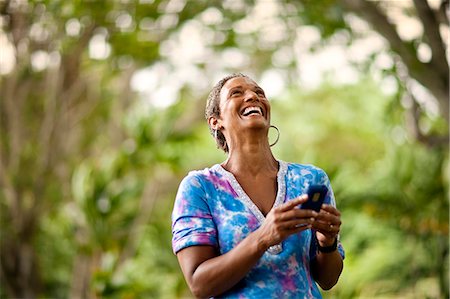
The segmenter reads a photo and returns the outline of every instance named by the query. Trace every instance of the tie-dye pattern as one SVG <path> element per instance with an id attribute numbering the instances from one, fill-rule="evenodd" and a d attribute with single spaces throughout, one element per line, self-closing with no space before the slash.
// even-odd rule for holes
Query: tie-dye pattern
<path id="1" fill-rule="evenodd" d="M 208 245 L 217 247 L 222 255 L 231 250 L 249 234 L 259 228 L 261 222 L 257 215 L 259 211 L 255 212 L 254 207 L 249 204 L 238 195 L 240 191 L 233 188 L 233 184 L 230 180 L 231 174 L 227 172 L 218 164 L 200 171 L 192 171 L 181 182 L 176 198 L 172 216 L 173 248 L 175 253 L 186 247 L 198 245 Z M 282 251 L 277 254 L 265 253 L 251 271 L 233 288 L 220 296 L 220 298 L 322 298 L 319 290 L 310 273 L 310 262 L 315 256 L 315 243 L 311 229 L 291 236 L 282 242 Z M 290 163 L 279 161 L 280 165 L 278 188 L 286 187 L 284 196 L 278 204 L 291 200 L 305 193 L 310 184 L 325 184 L 330 190 L 324 202 L 335 205 L 334 196 L 327 176 L 324 171 L 314 166 Z M 344 250 L 339 241 L 338 250 L 344 258 Z"/>

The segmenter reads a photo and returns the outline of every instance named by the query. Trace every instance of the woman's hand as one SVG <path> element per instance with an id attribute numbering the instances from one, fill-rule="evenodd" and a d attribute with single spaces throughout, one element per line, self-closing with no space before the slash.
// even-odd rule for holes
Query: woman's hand
<path id="1" fill-rule="evenodd" d="M 297 207 L 308 199 L 306 195 L 294 199 L 278 207 L 274 208 L 268 213 L 264 222 L 257 230 L 251 233 L 239 243 L 236 247 L 224 254 L 219 254 L 216 248 L 209 246 L 193 246 L 187 247 L 178 252 L 177 256 L 186 279 L 191 290 L 196 297 L 207 298 L 219 295 L 228 290 L 241 280 L 254 266 L 269 247 L 278 244 L 290 235 L 311 228 L 314 221 L 318 213 L 311 210 L 302 210 Z"/>
<path id="2" fill-rule="evenodd" d="M 332 252 L 321 253 L 320 250 L 311 264 L 311 268 L 314 279 L 318 282 L 322 289 L 327 290 L 331 289 L 336 284 L 343 269 L 343 260 L 337 249 Z M 316 237 L 320 246 L 323 247 L 328 247 L 333 245 L 339 233 L 341 224 L 340 213 L 336 208 L 328 204 L 323 204 L 321 209 L 312 226 L 316 231 Z"/>
<path id="3" fill-rule="evenodd" d="M 312 210 L 303 210 L 298 208 L 299 205 L 307 201 L 307 195 L 303 195 L 273 209 L 268 213 L 264 222 L 258 230 L 265 248 L 278 244 L 291 235 L 302 231 L 311 228 L 316 219 L 318 213 Z"/>
<path id="4" fill-rule="evenodd" d="M 316 230 L 316 236 L 320 246 L 325 247 L 332 246 L 339 233 L 341 224 L 341 220 L 340 218 L 341 214 L 336 208 L 331 205 L 327 204 L 323 204 L 321 209 L 316 218 L 316 221 L 311 226 Z"/>

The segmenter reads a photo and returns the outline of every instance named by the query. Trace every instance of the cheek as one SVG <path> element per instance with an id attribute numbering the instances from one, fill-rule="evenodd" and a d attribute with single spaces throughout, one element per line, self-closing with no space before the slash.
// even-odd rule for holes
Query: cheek
<path id="1" fill-rule="evenodd" d="M 230 100 L 226 102 L 228 103 L 223 103 L 220 107 L 221 114 L 222 118 L 228 118 L 236 116 L 237 112 L 237 105 L 236 101 Z"/>
<path id="2" fill-rule="evenodd" d="M 266 99 L 265 103 L 266 111 L 267 111 L 267 115 L 270 117 L 271 112 L 271 108 L 270 104 Z"/>

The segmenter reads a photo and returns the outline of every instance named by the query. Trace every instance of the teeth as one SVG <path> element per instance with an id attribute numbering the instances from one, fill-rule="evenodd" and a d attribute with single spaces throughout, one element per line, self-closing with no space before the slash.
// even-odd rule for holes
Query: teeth
<path id="1" fill-rule="evenodd" d="M 262 115 L 262 109 L 260 107 L 252 106 L 250 107 L 245 108 L 245 111 L 244 109 L 243 115 L 248 115 L 253 112 L 256 112 Z"/>

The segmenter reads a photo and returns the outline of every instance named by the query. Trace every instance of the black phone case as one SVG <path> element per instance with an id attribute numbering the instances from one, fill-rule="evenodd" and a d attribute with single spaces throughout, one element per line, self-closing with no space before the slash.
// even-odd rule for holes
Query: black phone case
<path id="1" fill-rule="evenodd" d="M 308 194 L 308 201 L 302 204 L 301 207 L 303 209 L 311 209 L 317 212 L 319 212 L 323 203 L 328 192 L 328 190 L 326 186 L 322 185 L 313 185 L 309 186 L 307 194 Z"/>

